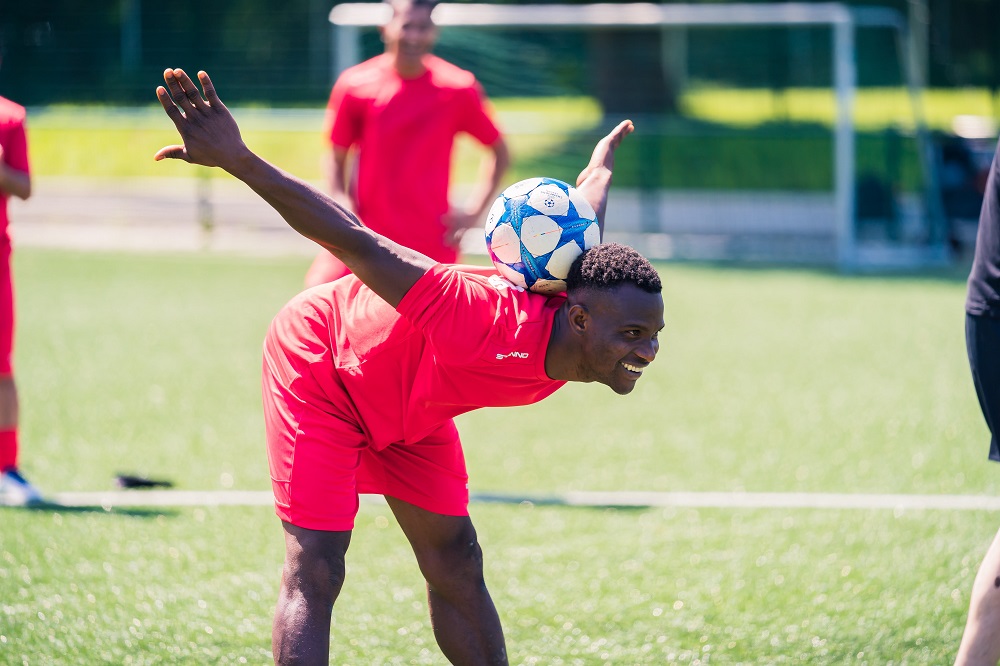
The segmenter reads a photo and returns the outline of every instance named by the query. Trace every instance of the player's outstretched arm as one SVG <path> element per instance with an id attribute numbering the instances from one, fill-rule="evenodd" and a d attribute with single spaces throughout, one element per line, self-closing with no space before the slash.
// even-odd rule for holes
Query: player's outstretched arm
<path id="1" fill-rule="evenodd" d="M 577 188 L 594 208 L 603 238 L 604 224 L 608 193 L 611 185 L 614 162 L 614 153 L 626 136 L 634 131 L 634 126 L 631 120 L 625 120 L 620 123 L 607 135 L 600 140 L 595 147 L 590 161 L 579 175 L 576 182 Z"/>
<path id="2" fill-rule="evenodd" d="M 156 89 L 157 98 L 181 135 L 182 144 L 163 147 L 153 159 L 181 159 L 190 163 L 221 168 L 244 182 L 277 211 L 293 229 L 330 251 L 348 266 L 357 276 L 391 305 L 396 306 L 409 289 L 434 263 L 430 258 L 390 241 L 365 227 L 352 212 L 315 188 L 270 164 L 253 153 L 244 143 L 237 124 L 219 97 L 207 73 L 198 73 L 204 96 L 183 69 L 169 69 L 164 72 L 165 85 Z"/>

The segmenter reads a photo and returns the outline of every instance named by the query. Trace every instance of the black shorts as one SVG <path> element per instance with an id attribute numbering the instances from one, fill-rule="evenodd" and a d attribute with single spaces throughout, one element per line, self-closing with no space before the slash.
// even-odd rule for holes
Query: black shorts
<path id="1" fill-rule="evenodd" d="M 990 460 L 1000 461 L 1000 447 L 997 440 L 1000 435 L 1000 319 L 966 314 L 966 337 L 967 351 L 976 391 L 982 411 L 992 436 L 989 455 Z"/>

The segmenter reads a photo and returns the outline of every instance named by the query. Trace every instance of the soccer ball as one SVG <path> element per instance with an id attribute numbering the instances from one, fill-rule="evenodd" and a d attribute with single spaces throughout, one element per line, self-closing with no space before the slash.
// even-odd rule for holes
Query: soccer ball
<path id="1" fill-rule="evenodd" d="M 600 230 L 594 210 L 575 187 L 556 179 L 541 177 L 521 181 L 510 186 L 498 196 L 488 214 L 485 228 L 487 249 L 498 272 L 513 284 L 544 294 L 558 293 L 566 290 L 566 278 L 573 261 L 584 251 L 600 242 Z"/>

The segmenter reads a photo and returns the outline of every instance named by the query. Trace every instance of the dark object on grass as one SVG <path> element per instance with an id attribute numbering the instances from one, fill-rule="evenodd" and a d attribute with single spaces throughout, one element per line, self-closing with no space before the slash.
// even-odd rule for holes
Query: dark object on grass
<path id="1" fill-rule="evenodd" d="M 123 474 L 116 474 L 116 483 L 120 488 L 131 489 L 169 488 L 174 485 L 171 481 L 159 479 L 152 479 L 140 476 Z"/>

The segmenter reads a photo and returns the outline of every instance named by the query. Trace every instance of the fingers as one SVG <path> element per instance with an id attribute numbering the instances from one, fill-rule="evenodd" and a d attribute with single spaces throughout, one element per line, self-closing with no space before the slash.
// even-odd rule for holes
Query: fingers
<path id="1" fill-rule="evenodd" d="M 617 148 L 624 137 L 630 134 L 634 131 L 634 125 L 632 121 L 627 119 L 619 123 L 605 138 L 610 144 L 610 148 Z"/>
<path id="2" fill-rule="evenodd" d="M 164 159 L 179 159 L 190 162 L 186 149 L 183 145 L 171 145 L 160 149 L 154 156 L 154 161 L 160 161 Z"/>
<path id="3" fill-rule="evenodd" d="M 624 137 L 634 131 L 634 124 L 629 118 L 619 123 L 611 133 L 612 135 Z"/>
<path id="4" fill-rule="evenodd" d="M 186 114 L 196 110 L 204 110 L 208 106 L 190 77 L 181 69 L 167 69 L 164 73 L 164 79 L 173 102 Z"/>
<path id="5" fill-rule="evenodd" d="M 197 76 L 201 84 L 206 99 L 207 99 L 210 106 L 217 107 L 223 105 L 212 82 L 206 71 L 199 71 Z"/>

